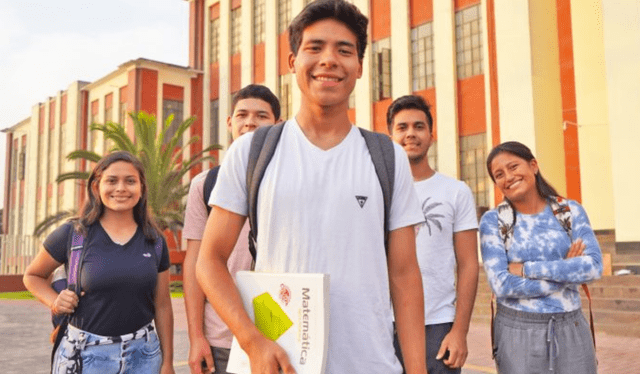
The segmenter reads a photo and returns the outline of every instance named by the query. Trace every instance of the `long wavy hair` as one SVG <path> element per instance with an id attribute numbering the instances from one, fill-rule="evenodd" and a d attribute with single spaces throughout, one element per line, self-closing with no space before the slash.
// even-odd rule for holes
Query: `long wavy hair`
<path id="1" fill-rule="evenodd" d="M 504 152 L 511 154 L 528 162 L 534 160 L 535 158 L 530 149 L 525 145 L 516 141 L 510 141 L 499 144 L 489 154 L 487 158 L 487 168 L 489 175 L 495 184 L 495 179 L 492 173 L 491 164 L 495 157 Z M 542 198 L 547 199 L 551 197 L 560 196 L 554 187 L 547 182 L 542 176 L 540 170 L 535 175 L 536 188 L 538 193 Z"/>
<path id="2" fill-rule="evenodd" d="M 129 163 L 138 171 L 141 185 L 141 195 L 138 203 L 134 206 L 133 211 L 134 220 L 143 230 L 145 237 L 148 241 L 154 241 L 161 235 L 159 229 L 151 216 L 148 205 L 148 192 L 143 165 L 140 160 L 127 151 L 116 151 L 102 158 L 95 166 L 89 177 L 87 184 L 87 198 L 78 216 L 73 220 L 76 230 L 80 231 L 86 234 L 88 227 L 97 222 L 104 215 L 105 208 L 99 195 L 99 184 L 102 176 L 105 170 L 114 163 L 122 161 Z"/>

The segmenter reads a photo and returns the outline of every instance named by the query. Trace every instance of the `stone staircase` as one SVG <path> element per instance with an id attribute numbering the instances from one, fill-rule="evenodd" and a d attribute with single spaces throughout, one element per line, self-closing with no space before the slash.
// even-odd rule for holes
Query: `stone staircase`
<path id="1" fill-rule="evenodd" d="M 629 275 L 625 276 L 608 276 L 590 284 L 589 287 L 592 298 L 592 307 L 596 332 L 604 332 L 614 335 L 640 337 L 640 275 Z M 484 271 L 481 267 L 478 285 L 478 290 L 473 315 L 471 321 L 490 324 L 490 304 L 491 292 Z M 583 300 L 583 312 L 588 320 L 588 302 L 581 289 Z"/>

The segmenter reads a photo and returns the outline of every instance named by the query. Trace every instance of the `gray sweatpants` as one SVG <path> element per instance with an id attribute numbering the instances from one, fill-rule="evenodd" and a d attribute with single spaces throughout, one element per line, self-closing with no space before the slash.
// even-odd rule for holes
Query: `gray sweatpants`
<path id="1" fill-rule="evenodd" d="M 594 347 L 589 326 L 580 310 L 563 313 L 531 313 L 514 310 L 503 306 L 499 304 L 494 325 L 494 353 L 498 373 L 505 374 L 535 374 L 540 373 L 569 374 L 597 374 L 597 366 Z"/>

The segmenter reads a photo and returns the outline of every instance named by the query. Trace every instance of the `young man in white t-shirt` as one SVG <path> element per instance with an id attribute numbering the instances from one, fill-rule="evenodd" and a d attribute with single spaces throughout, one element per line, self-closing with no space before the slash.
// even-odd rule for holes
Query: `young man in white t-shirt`
<path id="1" fill-rule="evenodd" d="M 232 334 L 207 301 L 195 278 L 195 266 L 208 215 L 207 207 L 204 200 L 204 189 L 205 181 L 210 169 L 197 175 L 192 181 L 189 191 L 185 213 L 185 221 L 182 235 L 187 241 L 187 251 L 184 263 L 184 294 L 190 343 L 189 348 L 189 365 L 192 374 L 209 373 L 213 369 L 216 374 L 225 374 L 231 344 Z M 273 125 L 280 117 L 280 105 L 277 97 L 265 86 L 251 84 L 241 89 L 234 95 L 231 114 L 227 119 L 228 130 L 234 140 L 246 133 L 254 131 L 258 127 Z M 237 271 L 250 269 L 252 260 L 248 247 L 249 224 L 246 224 L 227 263 L 230 274 L 234 276 Z"/>
<path id="2" fill-rule="evenodd" d="M 408 373 L 426 373 L 424 340 L 422 284 L 415 250 L 415 226 L 423 221 L 405 153 L 395 144 L 395 183 L 389 215 L 389 246 L 385 252 L 384 207 L 382 190 L 364 138 L 348 118 L 349 96 L 362 72 L 362 62 L 367 41 L 367 20 L 354 5 L 342 0 L 316 0 L 308 5 L 293 21 L 289 29 L 290 45 L 289 68 L 295 75 L 302 94 L 301 107 L 295 118 L 285 123 L 278 145 L 261 182 L 257 208 L 258 225 L 256 271 L 326 273 L 330 275 L 330 322 L 326 374 L 399 373 L 403 371 L 393 349 L 392 307 L 395 314 L 400 342 L 405 351 L 405 362 Z M 248 318 L 225 264 L 248 213 L 246 171 L 252 133 L 242 137 L 231 146 L 226 156 L 210 201 L 213 208 L 207 224 L 197 265 L 197 277 L 206 295 L 249 356 L 253 373 L 295 373 L 286 353 L 274 342 L 264 337 Z"/>
<path id="3" fill-rule="evenodd" d="M 478 271 L 477 242 L 477 217 L 472 193 L 465 183 L 436 172 L 429 164 L 427 153 L 433 141 L 432 132 L 433 121 L 429 106 L 421 96 L 408 95 L 397 99 L 388 107 L 387 118 L 388 128 L 393 140 L 404 148 L 407 153 L 425 221 L 416 238 L 417 255 L 422 275 L 425 301 L 425 324 L 427 352 L 427 366 L 430 374 L 447 373 L 460 373 L 468 353 L 466 339 L 477 288 Z M 399 358 L 403 354 L 397 347 Z M 455 275 L 457 266 L 457 280 Z"/>

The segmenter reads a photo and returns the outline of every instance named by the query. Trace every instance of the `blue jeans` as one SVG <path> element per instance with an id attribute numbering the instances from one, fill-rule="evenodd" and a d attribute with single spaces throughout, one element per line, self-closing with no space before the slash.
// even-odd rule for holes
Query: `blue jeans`
<path id="1" fill-rule="evenodd" d="M 129 334 L 121 337 L 105 337 L 84 331 L 69 325 L 57 351 L 52 368 L 52 374 L 65 374 L 75 366 L 80 366 L 82 374 L 159 374 L 162 363 L 162 354 L 158 337 L 153 328 L 149 325 L 133 334 Z M 102 342 L 112 340 L 105 344 L 95 345 L 98 341 Z M 131 335 L 135 335 L 132 339 Z"/>

